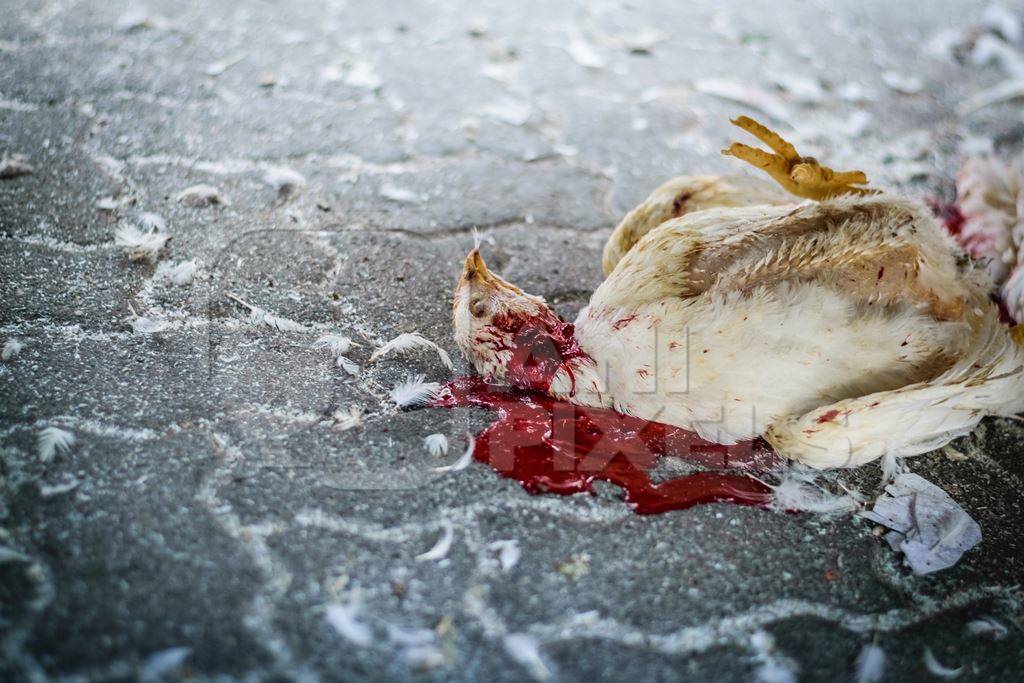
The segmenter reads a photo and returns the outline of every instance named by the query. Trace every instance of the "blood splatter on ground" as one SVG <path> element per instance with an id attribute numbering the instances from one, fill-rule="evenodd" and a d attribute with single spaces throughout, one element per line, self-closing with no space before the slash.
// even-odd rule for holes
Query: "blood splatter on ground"
<path id="1" fill-rule="evenodd" d="M 755 479 L 732 472 L 707 470 L 657 483 L 650 476 L 660 457 L 678 457 L 714 470 L 766 470 L 779 465 L 779 459 L 762 439 L 728 446 L 708 442 L 691 431 L 614 412 L 610 410 L 577 406 L 536 392 L 491 384 L 479 377 L 463 377 L 449 382 L 434 407 L 480 407 L 496 411 L 498 419 L 476 436 L 473 458 L 491 466 L 499 475 L 517 480 L 529 493 L 593 493 L 594 481 L 607 481 L 623 489 L 625 501 L 639 514 L 655 514 L 713 502 L 728 502 L 746 505 L 766 505 L 771 499 L 771 489 Z"/>

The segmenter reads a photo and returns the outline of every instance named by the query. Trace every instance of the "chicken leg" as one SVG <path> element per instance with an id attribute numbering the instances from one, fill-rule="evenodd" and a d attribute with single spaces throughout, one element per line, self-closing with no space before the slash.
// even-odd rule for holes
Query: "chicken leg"
<path id="1" fill-rule="evenodd" d="M 799 155 L 794 146 L 775 132 L 747 116 L 741 116 L 732 120 L 733 124 L 749 132 L 767 145 L 775 153 L 771 154 L 760 149 L 736 142 L 722 153 L 742 160 L 764 171 L 790 193 L 797 196 L 818 201 L 845 194 L 865 195 L 876 194 L 877 190 L 857 186 L 867 184 L 868 180 L 862 171 L 837 172 L 819 163 L 816 159 Z"/>

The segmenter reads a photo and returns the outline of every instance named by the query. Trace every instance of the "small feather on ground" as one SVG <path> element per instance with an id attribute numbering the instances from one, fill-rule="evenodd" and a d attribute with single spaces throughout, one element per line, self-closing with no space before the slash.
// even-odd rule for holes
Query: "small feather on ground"
<path id="1" fill-rule="evenodd" d="M 177 672 L 192 653 L 192 648 L 185 646 L 174 647 L 158 651 L 150 655 L 140 667 L 138 675 L 140 683 L 154 683 L 166 679 L 169 675 Z"/>
<path id="2" fill-rule="evenodd" d="M 248 56 L 244 52 L 229 56 L 221 60 L 209 64 L 203 71 L 205 75 L 213 77 L 219 76 L 233 66 L 241 62 Z"/>
<path id="3" fill-rule="evenodd" d="M 5 341 L 0 357 L 4 361 L 8 361 L 16 357 L 21 352 L 25 345 L 20 340 L 12 338 Z"/>
<path id="4" fill-rule="evenodd" d="M 406 203 L 413 204 L 422 202 L 423 198 L 420 194 L 408 189 L 399 187 L 385 182 L 379 189 L 379 195 L 386 199 L 400 203 Z"/>
<path id="5" fill-rule="evenodd" d="M 824 515 L 839 515 L 852 512 L 860 508 L 860 503 L 852 493 L 840 496 L 830 493 L 814 483 L 815 474 L 803 471 L 791 466 L 782 475 L 781 481 L 777 485 L 765 484 L 773 489 L 774 495 L 770 506 L 775 510 L 808 512 Z"/>
<path id="6" fill-rule="evenodd" d="M 27 563 L 31 561 L 31 557 L 5 546 L 0 545 L 0 564 L 9 563 Z"/>
<path id="7" fill-rule="evenodd" d="M 154 264 L 165 247 L 171 236 L 158 230 L 143 230 L 133 225 L 126 225 L 118 229 L 115 234 L 115 244 L 125 249 L 131 261 L 144 260 Z"/>
<path id="8" fill-rule="evenodd" d="M 966 626 L 967 633 L 973 636 L 987 636 L 999 641 L 1008 635 L 1008 628 L 998 621 L 991 617 L 984 617 L 970 621 Z"/>
<path id="9" fill-rule="evenodd" d="M 402 407 L 420 405 L 436 398 L 441 390 L 441 385 L 436 382 L 426 382 L 423 375 L 408 375 L 405 379 L 394 386 L 390 392 L 390 397 L 393 402 Z"/>
<path id="10" fill-rule="evenodd" d="M 155 277 L 167 280 L 176 285 L 181 286 L 191 283 L 195 276 L 198 267 L 196 259 L 178 262 L 164 262 L 159 265 L 155 273 Z"/>
<path id="11" fill-rule="evenodd" d="M 71 432 L 54 426 L 50 426 L 41 430 L 38 435 L 37 442 L 37 450 L 39 459 L 43 462 L 49 462 L 56 453 L 66 454 L 70 451 L 76 440 L 75 435 Z"/>
<path id="12" fill-rule="evenodd" d="M 133 332 L 142 335 L 150 335 L 164 331 L 171 327 L 170 323 L 164 320 L 143 316 L 134 316 L 130 322 Z"/>
<path id="13" fill-rule="evenodd" d="M 446 436 L 439 433 L 431 434 L 424 438 L 424 446 L 429 454 L 436 457 L 447 453 L 449 448 L 448 440 Z"/>
<path id="14" fill-rule="evenodd" d="M 522 633 L 512 633 L 504 636 L 503 643 L 507 652 L 515 661 L 524 666 L 532 677 L 537 680 L 547 680 L 552 674 L 540 656 L 540 642 L 532 636 Z"/>
<path id="15" fill-rule="evenodd" d="M 415 557 L 417 562 L 430 561 L 437 561 L 445 558 L 448 554 L 451 548 L 454 537 L 454 528 L 451 522 L 443 519 L 442 524 L 443 529 L 442 534 L 433 547 L 429 550 Z"/>
<path id="16" fill-rule="evenodd" d="M 306 178 L 301 174 L 291 168 L 275 166 L 266 169 L 263 175 L 263 181 L 267 184 L 275 188 L 282 197 L 290 195 L 305 187 L 307 183 Z"/>
<path id="17" fill-rule="evenodd" d="M 0 158 L 0 179 L 9 179 L 34 173 L 34 168 L 28 164 L 26 156 L 19 154 L 14 154 Z"/>
<path id="18" fill-rule="evenodd" d="M 349 351 L 354 344 L 351 339 L 341 334 L 331 333 L 320 337 L 313 345 L 313 348 L 327 348 L 335 359 L 337 366 L 343 368 L 349 375 L 357 375 L 360 369 L 359 365 L 344 355 Z"/>
<path id="19" fill-rule="evenodd" d="M 340 409 L 335 412 L 333 417 L 338 427 L 342 432 L 362 425 L 363 409 L 355 405 L 351 405 L 348 410 Z"/>
<path id="20" fill-rule="evenodd" d="M 303 325 L 290 319 L 275 315 L 260 307 L 248 303 L 233 294 L 227 294 L 226 297 L 241 305 L 249 310 L 249 323 L 255 326 L 268 328 L 285 332 L 307 331 L 307 328 Z"/>
<path id="21" fill-rule="evenodd" d="M 176 198 L 179 202 L 195 207 L 202 207 L 212 205 L 219 205 L 230 206 L 231 202 L 215 187 L 205 184 L 199 184 L 189 187 L 181 191 Z"/>
<path id="22" fill-rule="evenodd" d="M 338 634 L 354 644 L 361 647 L 369 646 L 373 640 L 372 632 L 369 626 L 358 620 L 358 611 L 355 607 L 338 604 L 327 605 L 325 612 L 325 618 Z"/>
<path id="23" fill-rule="evenodd" d="M 72 480 L 61 484 L 45 485 L 47 484 L 39 484 L 39 492 L 41 497 L 45 499 L 68 493 L 76 489 L 80 486 L 81 482 L 76 480 Z"/>
<path id="24" fill-rule="evenodd" d="M 498 557 L 502 571 L 508 571 L 514 567 L 518 562 L 521 556 L 521 552 L 517 540 L 513 539 L 507 540 L 500 540 L 492 542 L 488 545 L 489 550 L 498 551 Z"/>
<path id="25" fill-rule="evenodd" d="M 475 439 L 472 434 L 467 433 L 467 448 L 459 459 L 455 462 L 449 465 L 434 467 L 433 471 L 439 473 L 453 472 L 460 471 L 468 467 L 472 460 L 475 447 Z"/>
<path id="26" fill-rule="evenodd" d="M 756 677 L 760 683 L 796 683 L 798 670 L 795 662 L 779 652 L 776 648 L 774 638 L 765 631 L 757 631 L 751 635 L 750 642 L 755 662 L 757 662 Z"/>
<path id="27" fill-rule="evenodd" d="M 452 370 L 453 364 L 447 352 L 438 345 L 417 332 L 401 334 L 386 343 L 375 351 L 370 358 L 371 363 L 386 355 L 392 353 L 399 353 L 418 348 L 432 349 L 438 356 L 447 369 Z"/>
<path id="28" fill-rule="evenodd" d="M 862 648 L 856 660 L 855 679 L 856 683 L 878 683 L 884 675 L 886 658 L 884 650 L 876 644 L 868 643 Z"/>
<path id="29" fill-rule="evenodd" d="M 947 680 L 952 680 L 959 677 L 963 671 L 963 667 L 954 668 L 948 667 L 939 662 L 930 647 L 925 646 L 923 654 L 923 662 L 926 669 L 932 674 L 940 678 Z"/>

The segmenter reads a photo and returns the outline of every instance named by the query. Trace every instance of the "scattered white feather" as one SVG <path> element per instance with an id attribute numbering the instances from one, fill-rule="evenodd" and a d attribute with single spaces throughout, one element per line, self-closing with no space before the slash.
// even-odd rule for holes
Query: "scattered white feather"
<path id="1" fill-rule="evenodd" d="M 167 227 L 166 221 L 161 215 L 150 212 L 146 212 L 139 215 L 137 221 L 140 226 L 145 230 L 164 232 Z"/>
<path id="2" fill-rule="evenodd" d="M 384 198 L 395 202 L 415 204 L 423 201 L 423 197 L 419 194 L 411 190 L 388 183 L 383 183 L 379 190 L 379 195 Z"/>
<path id="3" fill-rule="evenodd" d="M 131 319 L 130 323 L 134 333 L 142 335 L 150 335 L 164 331 L 170 328 L 170 323 L 165 320 L 162 320 L 145 316 L 136 316 Z"/>
<path id="4" fill-rule="evenodd" d="M 191 654 L 193 650 L 189 647 L 181 646 L 158 651 L 149 656 L 139 669 L 138 678 L 143 683 L 155 683 L 176 672 Z"/>
<path id="5" fill-rule="evenodd" d="M 290 194 L 306 186 L 307 182 L 304 176 L 291 168 L 275 166 L 266 169 L 263 176 L 263 181 L 276 189 L 281 194 Z"/>
<path id="6" fill-rule="evenodd" d="M 570 38 L 569 43 L 566 50 L 570 56 L 577 64 L 590 69 L 601 69 L 605 67 L 607 63 L 606 59 L 599 53 L 593 44 L 589 42 L 580 34 L 574 33 Z"/>
<path id="7" fill-rule="evenodd" d="M 966 631 L 973 636 L 989 636 L 996 640 L 1000 640 L 1004 638 L 1008 635 L 1008 628 L 998 621 L 991 617 L 983 617 L 978 619 L 973 620 L 966 625 Z"/>
<path id="8" fill-rule="evenodd" d="M 358 620 L 358 611 L 355 607 L 338 604 L 333 604 L 326 607 L 325 615 L 328 622 L 337 633 L 357 646 L 364 647 L 370 645 L 373 640 L 372 632 L 369 626 Z"/>
<path id="9" fill-rule="evenodd" d="M 27 157 L 20 154 L 16 154 L 0 157 L 0 179 L 8 179 L 31 174 L 34 172 L 34 168 L 27 162 Z"/>
<path id="10" fill-rule="evenodd" d="M 233 294 L 226 294 L 228 298 L 245 307 L 249 310 L 249 321 L 251 325 L 266 327 L 279 331 L 287 332 L 298 331 L 306 331 L 307 328 L 303 325 L 290 319 L 275 315 L 260 307 L 248 303 Z"/>
<path id="11" fill-rule="evenodd" d="M 164 262 L 159 265 L 155 273 L 156 277 L 168 280 L 174 284 L 180 286 L 188 284 L 192 282 L 198 267 L 196 259 L 178 262 Z"/>
<path id="12" fill-rule="evenodd" d="M 400 648 L 400 654 L 403 660 L 409 665 L 418 669 L 430 669 L 440 666 L 445 663 L 445 657 L 443 652 L 435 645 L 431 644 L 425 645 L 411 645 Z"/>
<path id="13" fill-rule="evenodd" d="M 651 28 L 643 28 L 636 32 L 618 36 L 615 41 L 631 53 L 636 54 L 651 54 L 654 47 L 668 40 L 670 36 L 663 31 Z"/>
<path id="14" fill-rule="evenodd" d="M 856 659 L 855 679 L 856 683 L 877 683 L 882 679 L 885 669 L 886 656 L 884 651 L 878 644 L 866 644 L 861 650 Z"/>
<path id="15" fill-rule="evenodd" d="M 115 244 L 125 249 L 131 261 L 145 260 L 154 264 L 166 245 L 171 236 L 158 230 L 143 230 L 133 225 L 124 225 L 115 232 Z"/>
<path id="16" fill-rule="evenodd" d="M 1008 41 L 1012 43 L 1019 42 L 1024 36 L 1024 24 L 1020 15 L 997 3 L 992 3 L 983 11 L 982 22 L 985 27 L 998 32 Z"/>
<path id="17" fill-rule="evenodd" d="M 333 416 L 340 430 L 345 431 L 362 425 L 363 410 L 360 406 L 352 405 L 347 411 L 340 409 L 335 412 Z"/>
<path id="18" fill-rule="evenodd" d="M 45 499 L 68 493 L 79 487 L 81 482 L 76 480 L 72 480 L 61 484 L 48 485 L 40 484 L 39 489 L 40 496 Z"/>
<path id="19" fill-rule="evenodd" d="M 21 352 L 25 345 L 20 340 L 13 338 L 6 341 L 0 354 L 0 359 L 7 361 L 13 359 Z"/>
<path id="20" fill-rule="evenodd" d="M 42 462 L 49 462 L 56 453 L 66 454 L 70 451 L 76 440 L 75 436 L 72 432 L 51 426 L 43 429 L 39 432 L 37 439 L 37 450 L 39 458 Z"/>
<path id="21" fill-rule="evenodd" d="M 442 520 L 443 531 L 441 536 L 431 549 L 415 557 L 417 562 L 430 561 L 437 561 L 445 558 L 451 549 L 454 537 L 454 528 L 451 522 L 447 520 Z"/>
<path id="22" fill-rule="evenodd" d="M 342 368 L 349 374 L 354 376 L 359 374 L 360 369 L 359 365 L 344 355 L 349 351 L 354 344 L 351 339 L 341 334 L 331 333 L 320 337 L 314 344 L 312 348 L 327 348 L 336 360 L 337 366 Z"/>
<path id="23" fill-rule="evenodd" d="M 346 354 L 354 344 L 351 339 L 343 335 L 334 333 L 330 333 L 322 336 L 315 341 L 312 347 L 318 349 L 325 348 L 329 349 L 332 355 L 339 356 Z"/>
<path id="24" fill-rule="evenodd" d="M 406 628 L 392 624 L 386 624 L 388 638 L 392 643 L 402 646 L 420 646 L 430 644 L 436 642 L 436 634 L 433 630 L 421 628 Z"/>
<path id="25" fill-rule="evenodd" d="M 207 76 L 215 77 L 220 75 L 233 66 L 239 63 L 245 59 L 247 55 L 243 52 L 230 56 L 226 58 L 210 64 L 203 71 Z"/>
<path id="26" fill-rule="evenodd" d="M 826 515 L 836 515 L 848 513 L 858 509 L 859 503 L 854 496 L 850 494 L 839 496 L 822 489 L 803 473 L 792 468 L 784 473 L 780 482 L 776 485 L 767 484 L 775 492 L 771 506 L 775 509 L 786 511 L 800 511 Z"/>
<path id="27" fill-rule="evenodd" d="M 180 192 L 176 197 L 177 201 L 191 206 L 198 207 L 217 204 L 229 206 L 231 202 L 216 188 L 206 184 L 198 184 L 189 187 Z"/>
<path id="28" fill-rule="evenodd" d="M 441 361 L 447 369 L 452 370 L 453 364 L 447 352 L 435 343 L 427 339 L 417 332 L 412 332 L 399 335 L 379 348 L 370 356 L 371 363 L 392 352 L 400 353 L 409 350 L 419 348 L 427 348 L 436 352 Z"/>
<path id="29" fill-rule="evenodd" d="M 948 460 L 955 462 L 959 462 L 969 460 L 969 456 L 948 444 L 941 449 L 941 451 Z"/>
<path id="30" fill-rule="evenodd" d="M 9 547 L 0 545 L 0 564 L 17 562 L 20 563 L 27 563 L 31 561 L 30 557 Z"/>
<path id="31" fill-rule="evenodd" d="M 924 87 L 924 82 L 918 77 L 891 71 L 886 71 L 881 74 L 881 78 L 884 84 L 894 91 L 904 94 L 912 95 L 920 93 Z"/>
<path id="32" fill-rule="evenodd" d="M 160 28 L 166 24 L 166 19 L 159 16 L 151 16 L 148 9 L 144 7 L 132 7 L 117 18 L 114 25 L 117 30 L 125 32 L 129 32 L 146 29 Z"/>
<path id="33" fill-rule="evenodd" d="M 896 457 L 894 453 L 890 451 L 885 454 L 880 462 L 881 473 L 882 475 L 881 485 L 884 486 L 893 481 L 897 475 L 903 473 L 904 469 L 903 460 Z"/>
<path id="34" fill-rule="evenodd" d="M 449 448 L 448 439 L 444 434 L 435 433 L 423 438 L 424 446 L 429 454 L 436 457 L 447 453 Z"/>
<path id="35" fill-rule="evenodd" d="M 337 365 L 346 371 L 350 375 L 355 376 L 359 374 L 360 370 L 360 366 L 355 362 L 344 356 L 337 356 L 336 361 Z"/>
<path id="36" fill-rule="evenodd" d="M 423 375 L 408 375 L 405 379 L 394 386 L 389 393 L 392 401 L 401 407 L 405 407 L 422 404 L 437 397 L 441 390 L 441 385 L 436 382 L 426 382 Z"/>
<path id="37" fill-rule="evenodd" d="M 445 660 L 443 652 L 437 647 L 437 634 L 434 630 L 419 628 L 404 628 L 391 624 L 387 624 L 387 632 L 389 641 L 399 647 L 402 659 L 411 666 L 424 669 L 432 668 L 443 664 Z"/>
<path id="38" fill-rule="evenodd" d="M 930 647 L 924 647 L 923 660 L 925 668 L 932 674 L 942 679 L 951 680 L 960 676 L 963 671 L 963 667 L 953 668 L 948 667 L 939 662 Z"/>
<path id="39" fill-rule="evenodd" d="M 508 654 L 517 662 L 524 666 L 533 678 L 537 680 L 547 680 L 552 674 L 540 656 L 540 642 L 535 638 L 527 634 L 518 633 L 504 635 L 503 643 Z"/>
<path id="40" fill-rule="evenodd" d="M 98 209 L 104 211 L 113 211 L 117 209 L 119 205 L 116 199 L 112 197 L 103 197 L 95 201 L 94 206 Z"/>
<path id="41" fill-rule="evenodd" d="M 492 550 L 497 551 L 502 571 L 508 571 L 517 564 L 521 556 L 521 552 L 517 540 L 513 539 L 501 540 L 490 543 L 488 547 Z"/>
<path id="42" fill-rule="evenodd" d="M 750 642 L 754 658 L 758 665 L 756 672 L 757 680 L 761 683 L 797 683 L 797 668 L 795 663 L 776 649 L 774 638 L 765 631 L 757 631 L 751 635 Z"/>
<path id="43" fill-rule="evenodd" d="M 439 473 L 453 472 L 460 471 L 468 467 L 472 460 L 475 447 L 475 439 L 472 434 L 467 433 L 467 448 L 459 459 L 455 462 L 449 465 L 434 467 L 433 471 Z"/>
<path id="44" fill-rule="evenodd" d="M 957 111 L 962 115 L 966 115 L 990 106 L 1013 100 L 1024 98 L 1024 78 L 1017 78 L 1003 81 L 991 87 L 978 92 L 960 105 Z"/>

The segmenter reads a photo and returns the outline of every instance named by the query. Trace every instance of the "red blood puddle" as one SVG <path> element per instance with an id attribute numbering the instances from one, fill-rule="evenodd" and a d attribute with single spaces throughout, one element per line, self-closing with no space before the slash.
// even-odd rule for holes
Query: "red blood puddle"
<path id="1" fill-rule="evenodd" d="M 431 404 L 436 407 L 480 407 L 497 411 L 497 420 L 475 437 L 474 458 L 489 465 L 503 477 L 515 479 L 530 493 L 550 492 L 565 495 L 585 492 L 592 493 L 595 480 L 607 481 L 623 489 L 625 501 L 639 514 L 655 514 L 713 502 L 728 502 L 746 505 L 766 505 L 771 499 L 771 489 L 749 476 L 713 471 L 704 471 L 655 484 L 649 473 L 662 455 L 676 456 L 706 467 L 760 470 L 771 469 L 781 462 L 764 440 L 727 446 L 705 441 L 692 432 L 668 425 L 623 415 L 610 410 L 581 407 L 536 392 L 492 384 L 479 377 L 463 377 L 447 383 L 439 399 Z"/>

